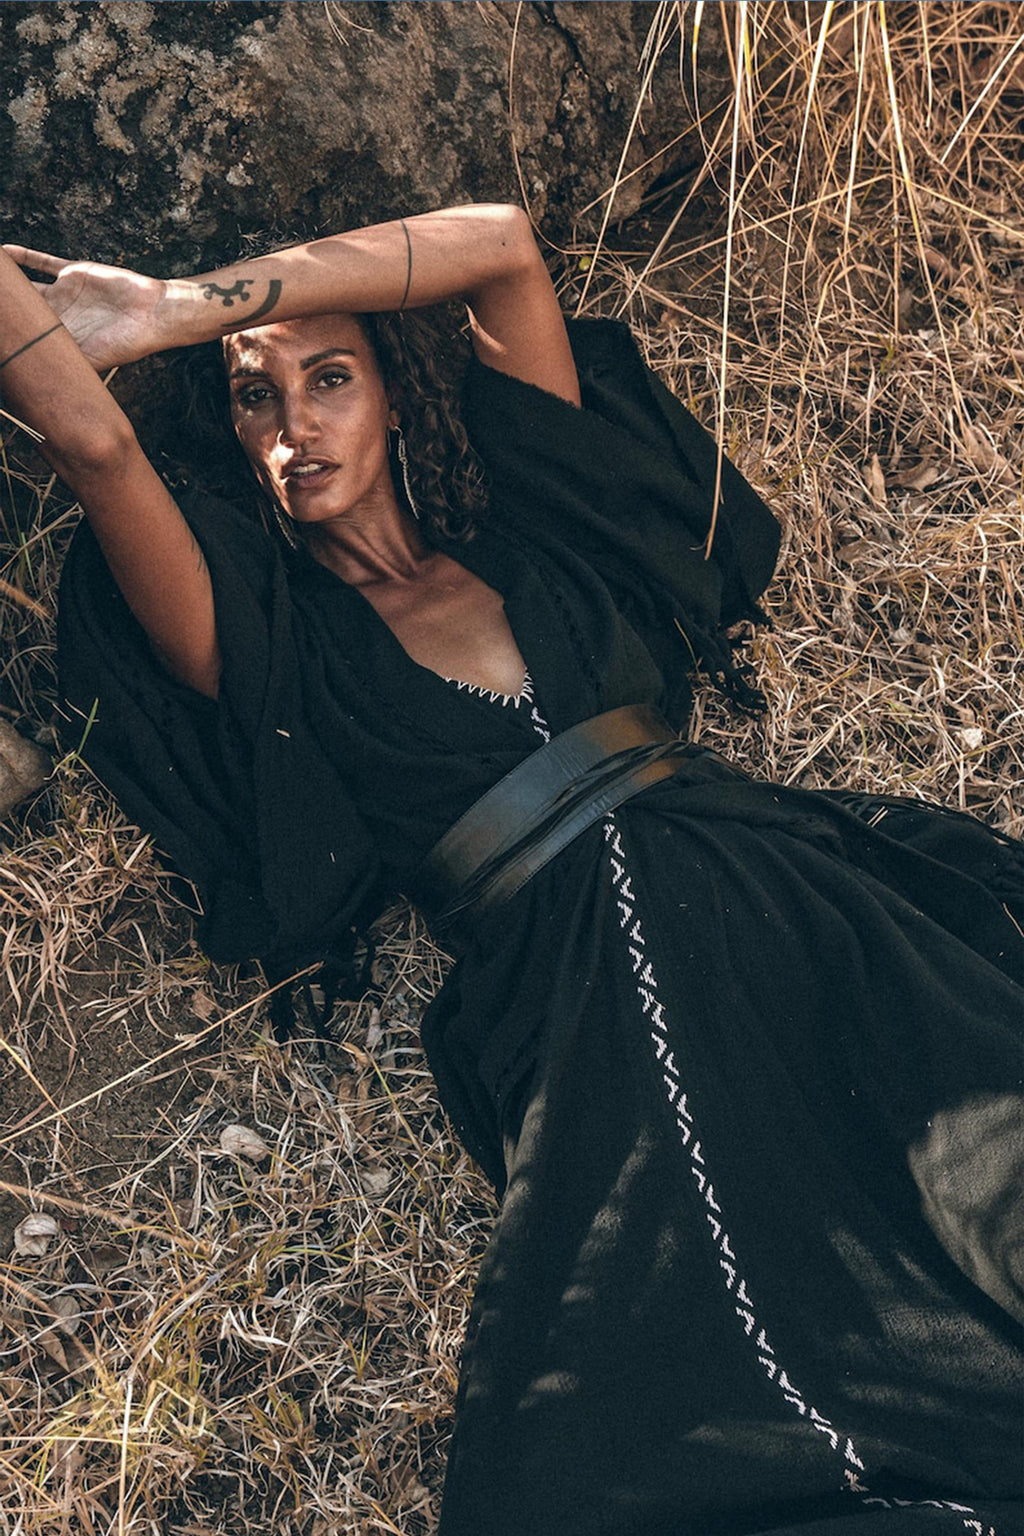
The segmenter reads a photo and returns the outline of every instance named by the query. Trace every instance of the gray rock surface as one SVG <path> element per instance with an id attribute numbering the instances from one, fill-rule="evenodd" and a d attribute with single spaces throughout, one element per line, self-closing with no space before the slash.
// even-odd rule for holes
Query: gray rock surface
<path id="1" fill-rule="evenodd" d="M 544 234 L 558 242 L 570 237 L 575 220 L 592 229 L 599 220 L 639 101 L 644 43 L 660 9 L 652 3 L 547 3 L 363 0 L 208 0 L 204 3 L 154 3 L 149 0 L 9 0 L 0 6 L 0 222 L 6 238 L 69 255 L 128 262 L 161 275 L 230 258 L 247 231 L 332 229 L 452 202 L 481 199 L 526 200 Z M 631 175 L 615 195 L 614 218 L 627 217 L 659 172 L 699 157 L 699 143 L 679 82 L 679 37 L 666 48 L 624 167 Z M 724 72 L 717 42 L 705 27 L 700 46 L 710 95 Z"/>
<path id="2" fill-rule="evenodd" d="M 0 821 L 4 820 L 19 803 L 42 786 L 52 767 L 50 759 L 46 752 L 20 735 L 8 722 L 0 719 Z"/>

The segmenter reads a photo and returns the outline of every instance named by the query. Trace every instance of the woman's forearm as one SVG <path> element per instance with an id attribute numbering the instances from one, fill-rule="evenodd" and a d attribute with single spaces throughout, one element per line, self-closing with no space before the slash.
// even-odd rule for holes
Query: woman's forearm
<path id="1" fill-rule="evenodd" d="M 43 438 L 42 451 L 62 475 L 76 464 L 92 463 L 130 429 L 124 415 L 45 300 L 6 253 L 0 249 L 0 399 L 15 414 Z"/>
<path id="2" fill-rule="evenodd" d="M 220 666 L 211 582 L 201 551 L 169 492 L 145 457 L 128 420 L 49 305 L 6 252 L 0 251 L 0 360 L 7 360 L 0 376 L 5 404 L 45 439 L 39 446 L 49 462 L 79 499 L 125 599 L 170 671 L 185 683 L 213 698 L 217 695 Z"/>
<path id="3" fill-rule="evenodd" d="M 121 269 L 84 262 L 70 263 L 47 253 L 14 246 L 7 248 L 19 264 L 54 280 L 39 287 L 54 316 L 61 318 L 91 364 L 102 370 L 170 348 L 207 342 L 250 327 L 336 312 L 360 313 L 418 307 L 450 299 L 466 301 L 476 353 L 486 364 L 577 403 L 579 399 L 575 368 L 554 290 L 525 214 L 511 205 L 471 205 L 423 214 L 351 231 L 187 278 L 159 280 Z"/>
<path id="4" fill-rule="evenodd" d="M 365 312 L 411 308 L 457 298 L 486 313 L 488 290 L 509 283 L 542 263 L 525 215 L 517 208 L 502 204 L 447 209 L 384 223 L 325 238 L 185 279 L 168 281 L 155 315 L 165 346 L 197 343 L 256 325 L 334 311 Z"/>

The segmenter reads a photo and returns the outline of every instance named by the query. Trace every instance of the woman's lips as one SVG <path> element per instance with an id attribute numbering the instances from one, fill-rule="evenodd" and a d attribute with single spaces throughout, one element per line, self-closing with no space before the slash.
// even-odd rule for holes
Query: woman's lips
<path id="1" fill-rule="evenodd" d="M 289 470 L 285 477 L 285 483 L 289 491 L 315 489 L 322 485 L 334 472 L 337 466 L 319 461 L 310 461 L 308 464 Z"/>

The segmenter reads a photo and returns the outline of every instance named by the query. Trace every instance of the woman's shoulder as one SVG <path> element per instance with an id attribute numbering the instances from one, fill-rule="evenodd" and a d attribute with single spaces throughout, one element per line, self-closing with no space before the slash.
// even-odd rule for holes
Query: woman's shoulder
<path id="1" fill-rule="evenodd" d="M 484 463 L 492 486 L 492 513 L 535 537 L 560 537 L 605 572 L 631 586 L 663 587 L 703 631 L 758 615 L 756 600 L 771 577 L 779 547 L 780 527 L 763 500 L 726 458 L 720 457 L 715 439 L 646 363 L 627 325 L 606 318 L 567 322 L 581 386 L 580 407 L 475 363 L 468 380 L 466 421 L 471 441 Z"/>
<path id="2" fill-rule="evenodd" d="M 169 482 L 169 489 L 184 516 L 195 531 L 256 548 L 272 546 L 272 541 L 256 507 L 229 498 L 206 487 L 200 477 L 177 477 Z"/>

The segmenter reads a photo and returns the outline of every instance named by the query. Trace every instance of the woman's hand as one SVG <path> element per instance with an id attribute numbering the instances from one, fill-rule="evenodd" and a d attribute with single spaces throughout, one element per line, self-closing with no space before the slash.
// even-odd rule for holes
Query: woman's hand
<path id="1" fill-rule="evenodd" d="M 137 360 L 170 344 L 161 337 L 156 315 L 166 287 L 163 282 L 122 268 L 87 262 L 68 262 L 50 254 L 14 245 L 4 245 L 4 250 L 19 266 L 52 276 L 54 282 L 32 284 L 78 345 L 85 357 L 100 372 Z"/>

